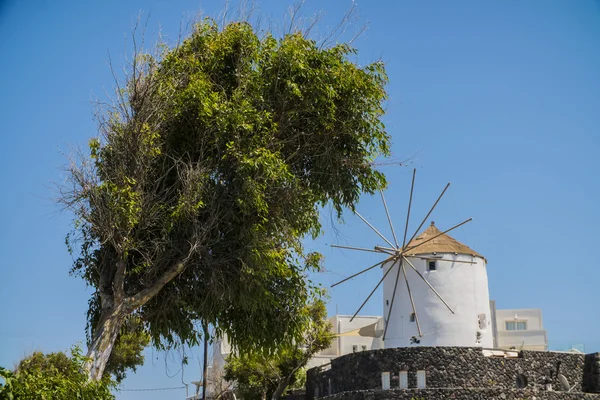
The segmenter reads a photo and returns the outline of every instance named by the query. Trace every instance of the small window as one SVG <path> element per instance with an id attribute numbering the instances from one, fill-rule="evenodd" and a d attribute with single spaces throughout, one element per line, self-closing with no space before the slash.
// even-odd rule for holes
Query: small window
<path id="1" fill-rule="evenodd" d="M 417 388 L 422 389 L 426 388 L 426 374 L 424 370 L 420 370 L 418 371 L 417 372 Z"/>
<path id="2" fill-rule="evenodd" d="M 385 390 L 389 390 L 390 388 L 390 373 L 388 372 L 382 372 L 382 389 Z"/>
<path id="3" fill-rule="evenodd" d="M 415 322 L 415 313 L 411 313 L 410 316 L 410 322 Z"/>
<path id="4" fill-rule="evenodd" d="M 355 353 L 358 351 L 358 347 L 357 345 L 353 345 L 352 348 L 352 352 Z"/>
<path id="5" fill-rule="evenodd" d="M 527 330 L 527 321 L 505 321 L 505 327 L 507 331 L 522 331 Z"/>
<path id="6" fill-rule="evenodd" d="M 408 387 L 408 372 L 406 371 L 400 371 L 399 380 L 399 388 L 402 389 L 407 389 Z"/>
<path id="7" fill-rule="evenodd" d="M 365 345 L 361 345 L 361 351 L 367 351 L 367 346 Z"/>
<path id="8" fill-rule="evenodd" d="M 437 269 L 436 260 L 429 260 L 427 261 L 428 271 L 436 271 Z"/>

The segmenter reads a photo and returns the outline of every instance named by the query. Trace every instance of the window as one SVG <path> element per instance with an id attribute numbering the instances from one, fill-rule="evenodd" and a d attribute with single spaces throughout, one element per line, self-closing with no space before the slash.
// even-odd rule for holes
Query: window
<path id="1" fill-rule="evenodd" d="M 390 373 L 388 372 L 382 372 L 382 389 L 387 390 L 391 389 L 390 388 Z"/>
<path id="2" fill-rule="evenodd" d="M 433 271 L 437 270 L 436 260 L 427 260 L 427 266 L 428 271 Z"/>
<path id="3" fill-rule="evenodd" d="M 410 316 L 410 322 L 415 322 L 415 313 L 411 313 Z"/>
<path id="4" fill-rule="evenodd" d="M 505 321 L 505 327 L 507 331 L 522 331 L 527 330 L 527 321 Z"/>
<path id="5" fill-rule="evenodd" d="M 417 388 L 422 389 L 424 389 L 426 386 L 426 375 L 424 370 L 421 370 L 417 371 Z"/>
<path id="6" fill-rule="evenodd" d="M 355 353 L 358 351 L 358 347 L 357 345 L 353 345 L 352 348 L 352 352 Z"/>
<path id="7" fill-rule="evenodd" d="M 361 351 L 367 351 L 367 346 L 365 345 L 361 345 Z"/>
<path id="8" fill-rule="evenodd" d="M 400 371 L 399 380 L 399 388 L 402 389 L 407 389 L 408 387 L 408 372 L 406 371 Z"/>

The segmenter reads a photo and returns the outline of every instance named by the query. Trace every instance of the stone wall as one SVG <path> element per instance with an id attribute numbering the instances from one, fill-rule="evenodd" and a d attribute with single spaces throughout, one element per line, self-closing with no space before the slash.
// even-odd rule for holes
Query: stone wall
<path id="1" fill-rule="evenodd" d="M 451 347 L 415 347 L 384 349 L 360 352 L 339 357 L 332 361 L 330 370 L 324 371 L 317 368 L 309 370 L 307 377 L 307 400 L 332 394 L 370 389 L 374 390 L 381 389 L 381 372 L 397 373 L 402 370 L 407 370 L 409 388 L 417 388 L 417 370 L 425 370 L 427 388 L 449 388 L 512 389 L 523 388 L 533 390 L 543 390 L 549 382 L 555 390 L 563 390 L 557 378 L 558 373 L 564 375 L 572 386 L 576 385 L 572 391 L 581 393 L 584 362 L 584 354 L 535 351 L 521 351 L 516 358 L 485 357 L 481 348 Z M 398 380 L 392 380 L 391 389 L 398 388 Z"/>
<path id="2" fill-rule="evenodd" d="M 539 391 L 535 391 L 531 389 L 520 390 L 514 389 L 486 388 L 487 389 L 474 388 L 469 389 L 422 389 L 402 390 L 398 389 L 394 390 L 370 390 L 347 392 L 332 395 L 324 398 L 324 400 L 446 400 L 450 399 L 455 400 L 522 400 L 526 399 L 545 400 L 596 400 L 600 399 L 600 395 L 594 394 Z"/>
<path id="3" fill-rule="evenodd" d="M 583 389 L 585 392 L 596 393 L 600 393 L 600 353 L 594 353 L 586 355 L 585 360 L 583 383 Z"/>

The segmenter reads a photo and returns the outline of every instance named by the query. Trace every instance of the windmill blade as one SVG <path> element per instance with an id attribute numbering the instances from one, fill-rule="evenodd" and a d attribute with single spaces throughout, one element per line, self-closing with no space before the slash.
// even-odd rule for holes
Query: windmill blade
<path id="1" fill-rule="evenodd" d="M 411 208 L 413 195 L 414 186 L 416 173 L 416 169 L 417 168 L 413 169 L 413 173 L 409 201 L 407 214 L 405 227 L 403 241 L 402 248 L 403 250 L 406 244 L 406 239 L 409 222 Z"/>
<path id="2" fill-rule="evenodd" d="M 379 251 L 380 252 L 392 255 L 397 255 L 398 253 L 398 251 L 396 249 L 379 246 L 375 246 L 375 249 Z"/>
<path id="3" fill-rule="evenodd" d="M 427 280 L 414 266 L 405 256 L 402 257 L 411 267 L 421 278 L 437 296 L 448 309 L 454 314 L 455 314 L 454 310 L 450 307 L 442 297 L 435 289 Z"/>
<path id="4" fill-rule="evenodd" d="M 363 270 L 332 285 L 331 286 L 332 288 L 355 277 L 370 270 L 391 260 L 394 257 L 388 257 L 388 258 L 369 267 Z"/>
<path id="5" fill-rule="evenodd" d="M 421 223 L 407 243 L 410 244 L 411 242 L 416 236 L 424 224 L 427 220 L 429 216 L 433 211 L 447 190 L 451 183 L 449 182 L 444 189 L 430 210 L 422 221 Z"/>
<path id="6" fill-rule="evenodd" d="M 375 249 L 380 251 L 384 251 L 393 252 L 395 254 L 397 254 L 397 251 L 398 249 L 376 245 L 377 246 L 374 246 Z"/>
<path id="7" fill-rule="evenodd" d="M 440 236 L 441 236 L 473 220 L 470 218 L 450 228 L 445 231 L 438 234 L 414 246 L 410 247 L 403 251 L 403 253 L 405 253 L 433 240 Z"/>
<path id="8" fill-rule="evenodd" d="M 402 265 L 402 270 L 406 284 L 413 311 L 413 312 L 415 316 L 415 320 L 417 327 L 420 338 L 421 337 L 423 336 L 420 326 L 417 312 L 413 298 L 411 292 L 409 283 L 406 275 L 406 271 L 404 265 Z"/>
<path id="9" fill-rule="evenodd" d="M 384 275 L 369 295 L 361 305 L 350 320 L 351 323 L 353 320 L 372 296 L 387 276 L 392 269 L 394 265 L 394 263 L 397 259 L 395 258 L 390 261 L 392 261 L 392 265 L 388 269 Z"/>
<path id="10" fill-rule="evenodd" d="M 394 247 L 394 245 L 386 238 L 372 225 L 361 215 L 357 212 L 354 213 L 364 222 L 375 232 L 384 240 L 391 246 Z"/>
<path id="11" fill-rule="evenodd" d="M 398 248 L 399 246 L 395 231 L 392 222 L 388 209 L 386 201 L 382 190 L 380 190 L 380 192 L 382 200 L 387 217 L 393 236 L 395 244 L 395 247 Z M 413 178 L 413 183 L 414 181 L 414 176 Z"/>
<path id="12" fill-rule="evenodd" d="M 362 248 L 349 246 L 337 245 L 332 244 L 330 247 L 353 250 L 369 252 L 382 253 L 386 253 L 385 251 L 381 250 L 378 249 L 378 246 L 375 247 L 375 249 Z"/>
<path id="13" fill-rule="evenodd" d="M 400 268 L 403 267 L 403 260 L 400 260 L 400 263 L 395 281 L 394 287 L 391 300 L 390 306 L 389 308 L 387 321 L 385 325 L 383 336 L 383 340 L 385 341 L 386 333 L 387 335 L 387 330 L 389 323 L 393 306 L 399 278 L 400 274 Z"/>

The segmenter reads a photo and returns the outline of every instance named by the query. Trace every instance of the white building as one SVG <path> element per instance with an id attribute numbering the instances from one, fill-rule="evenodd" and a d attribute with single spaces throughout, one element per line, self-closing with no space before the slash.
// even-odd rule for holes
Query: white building
<path id="1" fill-rule="evenodd" d="M 330 363 L 332 359 L 342 355 L 349 354 L 355 352 L 383 348 L 383 343 L 382 339 L 383 331 L 383 319 L 379 316 L 357 316 L 351 321 L 352 316 L 348 315 L 336 315 L 329 318 L 335 337 L 331 346 L 314 357 L 308 363 L 307 368 L 323 365 Z"/>
<path id="2" fill-rule="evenodd" d="M 404 280 L 404 273 L 400 273 L 395 294 L 394 293 L 400 262 L 396 261 L 391 271 L 384 280 L 383 315 L 387 318 L 394 297 L 385 340 L 385 348 L 417 346 L 461 346 L 472 347 L 476 346 L 490 348 L 494 345 L 490 310 L 486 261 L 483 256 L 446 234 L 442 234 L 432 222 L 431 226 L 409 243 L 408 248 L 415 247 L 414 251 L 409 250 L 404 267 L 410 288 L 410 293 Z M 418 273 L 431 284 L 439 296 L 428 286 Z M 388 264 L 383 267 L 384 272 L 389 268 Z"/>
<path id="3" fill-rule="evenodd" d="M 547 332 L 543 329 L 542 314 L 540 309 L 506 309 L 495 311 L 496 338 L 495 347 L 502 349 L 531 350 L 547 350 Z"/>

